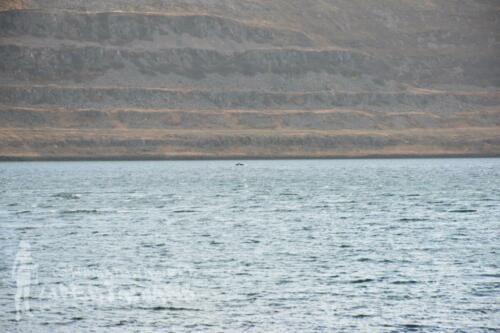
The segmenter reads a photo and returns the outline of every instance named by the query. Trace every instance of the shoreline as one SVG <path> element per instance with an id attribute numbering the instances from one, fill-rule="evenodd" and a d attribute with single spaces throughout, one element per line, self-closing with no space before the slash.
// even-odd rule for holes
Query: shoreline
<path id="1" fill-rule="evenodd" d="M 242 160 L 246 161 L 253 160 L 344 160 L 377 159 L 454 159 L 477 158 L 500 158 L 500 154 L 397 154 L 393 155 L 383 154 L 373 154 L 369 155 L 362 155 L 358 156 L 348 155 L 336 155 L 314 156 L 302 155 L 280 156 L 279 155 L 273 156 L 240 156 L 236 155 L 220 156 L 212 156 L 208 155 L 198 156 L 184 156 L 180 155 L 164 156 L 134 156 L 130 155 L 110 156 L 65 156 L 61 157 L 55 156 L 26 157 L 12 156 L 0 156 L 0 162 L 72 162 L 117 161 L 233 161 Z"/>

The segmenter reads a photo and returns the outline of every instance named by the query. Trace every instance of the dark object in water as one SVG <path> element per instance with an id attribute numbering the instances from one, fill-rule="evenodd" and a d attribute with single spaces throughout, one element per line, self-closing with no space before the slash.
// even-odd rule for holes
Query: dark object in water
<path id="1" fill-rule="evenodd" d="M 236 163 L 236 166 L 244 166 L 244 164 L 242 163 Z"/>

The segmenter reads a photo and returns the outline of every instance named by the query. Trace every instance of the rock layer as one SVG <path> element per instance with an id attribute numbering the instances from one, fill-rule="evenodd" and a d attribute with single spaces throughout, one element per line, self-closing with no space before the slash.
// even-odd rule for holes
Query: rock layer
<path id="1" fill-rule="evenodd" d="M 186 158 L 420 156 L 500 156 L 500 65 L 499 8 L 494 1 L 414 1 L 392 0 L 377 2 L 364 0 L 292 1 L 277 0 L 265 1 L 107 1 L 32 0 L 28 1 L 5 1 L 0 10 L 0 159 Z"/>

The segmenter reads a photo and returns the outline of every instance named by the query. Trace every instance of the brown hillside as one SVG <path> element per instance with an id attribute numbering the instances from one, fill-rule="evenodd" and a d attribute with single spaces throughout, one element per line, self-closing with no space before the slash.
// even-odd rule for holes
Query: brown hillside
<path id="1" fill-rule="evenodd" d="M 294 0 L 249 1 L 163 0 L 31 0 L 33 1 L 0 1 L 0 158 L 79 158 L 275 157 L 398 156 L 436 155 L 500 155 L 500 20 L 497 0 L 420 0 Z"/>

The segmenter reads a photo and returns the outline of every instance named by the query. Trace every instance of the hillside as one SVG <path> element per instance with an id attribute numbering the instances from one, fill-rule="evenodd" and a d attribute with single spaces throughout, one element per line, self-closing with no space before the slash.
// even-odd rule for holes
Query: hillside
<path id="1" fill-rule="evenodd" d="M 496 0 L 379 0 L 256 0 L 248 1 L 226 0 L 119 0 L 34 0 L 12 1 L 0 0 L 0 159 L 192 158 L 416 156 L 500 156 L 500 6 Z"/>

